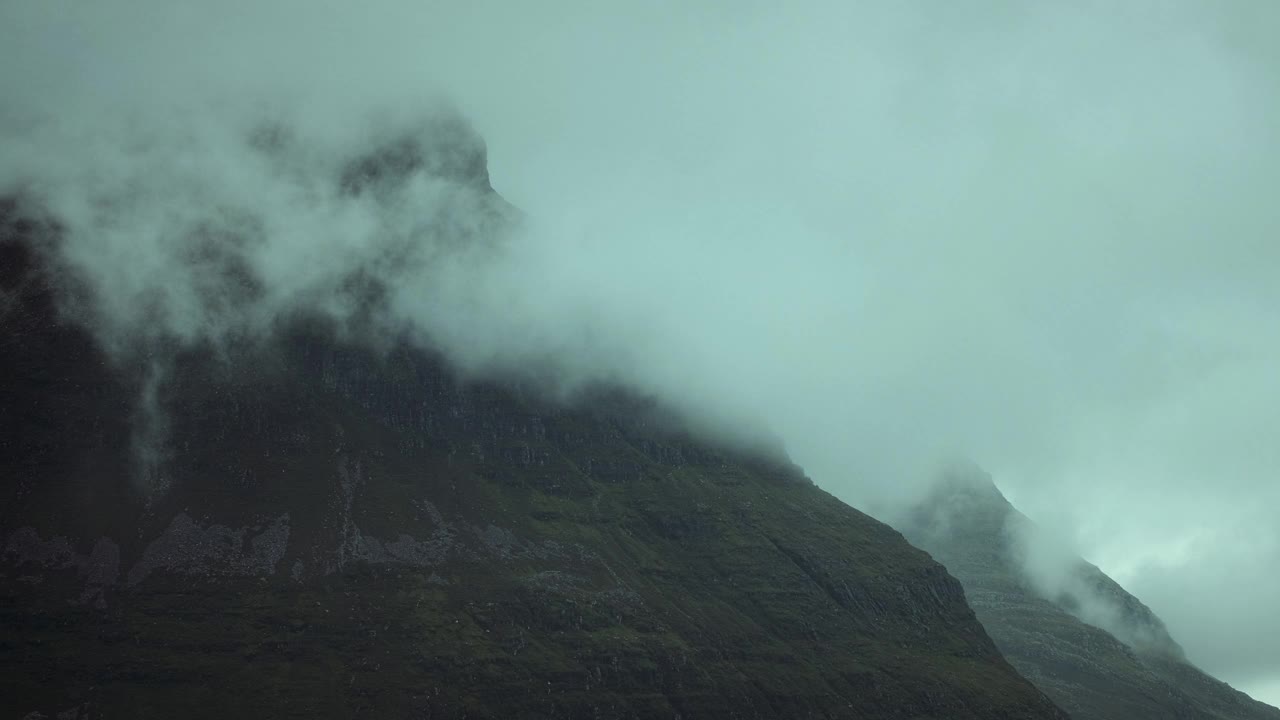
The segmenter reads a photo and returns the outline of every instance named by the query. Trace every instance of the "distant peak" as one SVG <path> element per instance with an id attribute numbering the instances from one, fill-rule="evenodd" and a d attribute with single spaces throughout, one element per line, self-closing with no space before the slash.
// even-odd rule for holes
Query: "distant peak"
<path id="1" fill-rule="evenodd" d="M 927 504 L 953 504 L 959 501 L 966 505 L 984 505 L 1002 509 L 1012 507 L 994 482 L 990 474 L 974 463 L 967 461 L 959 461 L 951 464 L 941 472 L 926 501 Z"/>
<path id="2" fill-rule="evenodd" d="M 455 111 L 444 109 L 433 113 L 412 126 L 389 134 L 372 148 L 349 161 L 342 170 L 340 182 L 343 191 L 358 195 L 368 190 L 400 185 L 416 174 L 447 180 L 485 192 L 492 191 L 487 165 L 487 148 L 483 139 L 466 118 Z"/>

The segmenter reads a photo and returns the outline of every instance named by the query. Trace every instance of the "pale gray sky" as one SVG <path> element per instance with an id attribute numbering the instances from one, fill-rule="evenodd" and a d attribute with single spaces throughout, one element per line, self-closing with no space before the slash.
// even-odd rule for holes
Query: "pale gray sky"
<path id="1" fill-rule="evenodd" d="M 187 170 L 256 187 L 261 178 L 224 148 L 217 121 L 279 106 L 339 138 L 369 106 L 416 106 L 443 94 L 464 110 L 488 141 L 494 186 L 531 217 L 531 230 L 507 265 L 486 278 L 490 313 L 518 305 L 485 342 L 509 337 L 512 323 L 538 328 L 518 341 L 536 349 L 572 347 L 583 332 L 612 349 L 581 371 L 620 374 L 716 417 L 765 415 L 818 483 L 872 512 L 908 499 L 938 460 L 962 454 L 985 466 L 1023 512 L 1070 541 L 1160 614 L 1197 664 L 1276 705 L 1280 698 L 1280 525 L 1271 518 L 1280 501 L 1280 202 L 1279 4 L 1265 0 L 1133 0 L 1129 2 L 796 2 L 418 2 L 83 2 L 12 0 L 0 8 L 0 77 L 7 158 L 41 152 L 51 186 L 91 167 L 98 183 L 143 174 L 147 155 L 117 153 L 119 132 L 194 137 Z M 272 198 L 277 223 L 290 226 L 289 196 Z M 330 226 L 327 218 L 297 218 L 300 227 Z"/>

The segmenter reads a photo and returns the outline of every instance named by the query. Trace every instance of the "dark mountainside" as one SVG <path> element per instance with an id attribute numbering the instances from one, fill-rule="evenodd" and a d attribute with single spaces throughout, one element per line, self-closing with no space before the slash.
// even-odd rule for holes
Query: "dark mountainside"
<path id="1" fill-rule="evenodd" d="M 616 390 L 598 389 L 571 407 L 549 404 L 526 384 L 463 381 L 432 353 L 392 338 L 373 345 L 321 316 L 303 313 L 281 320 L 270 338 L 185 347 L 153 337 L 130 354 L 108 356 L 84 327 L 89 289 L 57 265 L 57 222 L 33 220 L 23 203 L 8 201 L 0 210 L 0 476 L 4 485 L 0 513 L 0 716 L 19 718 L 331 717 L 616 718 L 1063 718 L 1063 713 L 1007 664 L 970 610 L 959 582 L 895 531 L 821 492 L 792 465 L 694 439 L 646 401 Z M 433 154 L 410 142 L 352 164 L 340 180 L 347 192 L 364 192 L 416 172 L 464 174 L 487 187 L 482 150 Z M 371 308 L 379 302 L 379 287 L 356 272 L 351 286 Z M 233 261 L 218 267 L 253 296 L 255 279 Z"/>
<path id="2" fill-rule="evenodd" d="M 1027 579 L 1019 559 L 1020 545 L 1014 538 L 1035 530 L 1029 520 L 1009 504 L 989 478 L 977 471 L 962 471 L 948 478 L 900 527 L 914 544 L 927 550 L 963 583 L 970 604 L 1009 662 L 1077 720 L 1280 720 L 1280 710 L 1256 701 L 1199 670 L 1186 660 L 1182 649 L 1169 635 L 1163 623 L 1147 607 L 1094 566 L 1080 559 L 1055 598 L 1045 599 Z M 1089 617 L 1095 625 L 1077 618 Z"/>

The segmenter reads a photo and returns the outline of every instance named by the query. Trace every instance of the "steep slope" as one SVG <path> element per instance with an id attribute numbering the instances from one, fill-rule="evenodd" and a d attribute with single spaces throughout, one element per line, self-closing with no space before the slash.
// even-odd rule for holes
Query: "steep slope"
<path id="1" fill-rule="evenodd" d="M 1062 713 L 1005 662 L 970 610 L 958 582 L 895 531 L 830 497 L 784 461 L 695 439 L 651 403 L 616 390 L 598 389 L 570 407 L 548 403 L 521 383 L 464 382 L 432 353 L 391 337 L 372 345 L 305 311 L 280 321 L 270 339 L 230 341 L 218 346 L 149 344 L 122 355 L 105 353 L 65 301 L 91 292 L 53 265 L 56 226 L 32 221 L 11 201 L 0 209 L 0 543 L 0 714 L 9 717 L 334 717 L 1059 718 Z M 384 157 L 343 177 L 344 186 L 359 193 L 405 169 Z M 448 169 L 478 172 L 465 154 Z"/>
<path id="2" fill-rule="evenodd" d="M 1028 519 L 1011 506 L 987 476 L 966 470 L 947 478 L 899 527 L 916 546 L 926 549 L 963 583 L 970 604 L 1009 662 L 1077 720 L 1127 720 L 1180 718 L 1200 720 L 1279 720 L 1280 710 L 1255 701 L 1192 666 L 1160 620 L 1147 607 L 1090 563 L 1072 557 L 1053 581 L 1034 582 L 1025 570 L 1027 552 L 1035 552 L 1036 530 Z"/>

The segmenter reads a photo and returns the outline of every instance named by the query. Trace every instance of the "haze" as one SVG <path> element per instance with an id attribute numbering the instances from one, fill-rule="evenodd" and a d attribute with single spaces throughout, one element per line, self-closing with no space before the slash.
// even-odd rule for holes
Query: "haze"
<path id="1" fill-rule="evenodd" d="M 1 190 L 37 188 L 58 208 L 83 208 L 93 189 L 124 182 L 159 192 L 174 205 L 119 214 L 114 258 L 153 260 L 142 280 L 177 287 L 155 233 L 168 212 L 216 199 L 254 208 L 292 240 L 270 244 L 270 278 L 290 282 L 323 237 L 359 256 L 373 236 L 364 209 L 304 213 L 237 150 L 233 135 L 265 118 L 289 117 L 313 143 L 297 167 L 320 165 L 367 130 L 371 110 L 409 118 L 442 96 L 459 107 L 488 142 L 493 186 L 526 215 L 526 228 L 501 257 L 440 285 L 403 279 L 398 311 L 474 368 L 550 357 L 568 380 L 622 379 L 733 431 L 739 418 L 766 421 L 819 485 L 887 520 L 919 491 L 942 461 L 966 456 L 988 469 L 1015 505 L 1074 546 L 1162 615 L 1195 664 L 1268 702 L 1280 705 L 1280 529 L 1273 517 L 1280 500 L 1280 241 L 1280 55 L 1280 5 L 1268 1 L 876 3 L 637 2 L 626 8 L 585 2 L 338 3 L 13 2 L 0 9 Z M 227 180 L 166 195 L 169 178 Z M 178 316 L 191 334 L 217 334 L 204 315 Z M 395 218 L 409 222 L 420 209 L 398 207 Z"/>

